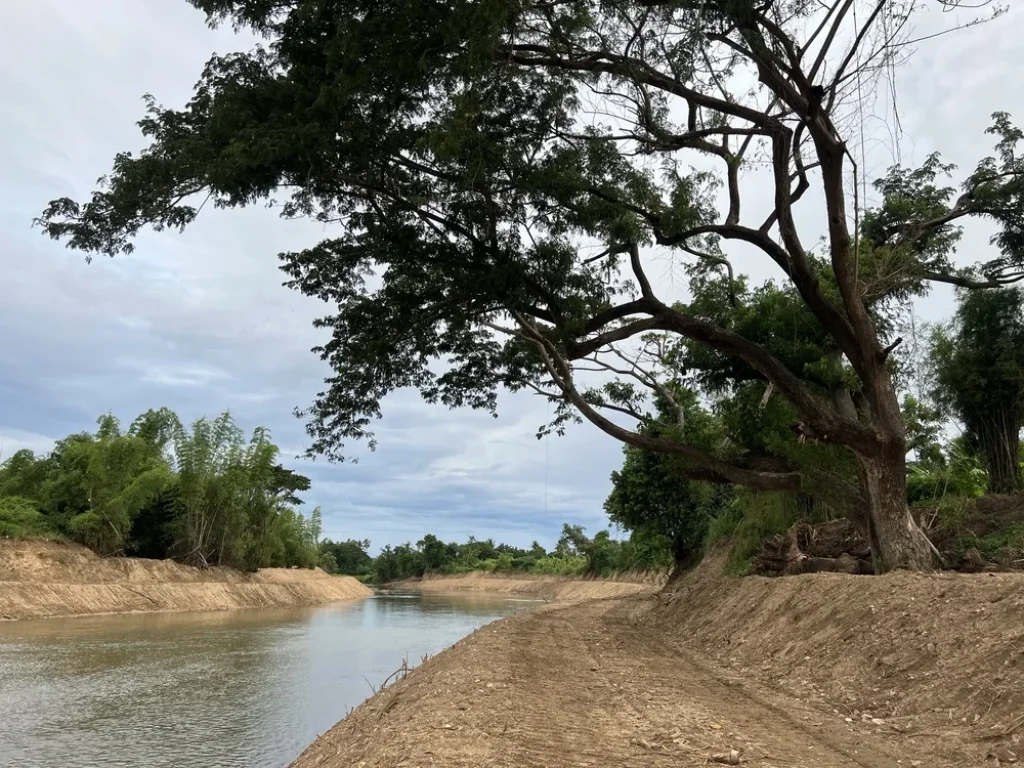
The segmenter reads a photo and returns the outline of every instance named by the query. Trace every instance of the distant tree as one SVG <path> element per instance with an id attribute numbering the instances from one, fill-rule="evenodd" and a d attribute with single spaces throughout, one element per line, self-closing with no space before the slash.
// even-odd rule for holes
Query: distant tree
<path id="1" fill-rule="evenodd" d="M 417 542 L 417 547 L 423 555 L 423 565 L 426 572 L 435 572 L 443 570 L 448 562 L 448 549 L 446 544 L 432 534 L 426 534 L 421 540 Z"/>
<path id="2" fill-rule="evenodd" d="M 334 574 L 338 572 L 338 566 L 333 553 L 329 551 L 323 551 L 320 555 L 318 564 L 321 569 L 330 574 Z"/>
<path id="3" fill-rule="evenodd" d="M 49 457 L 37 457 L 30 449 L 23 449 L 16 452 L 0 465 L 0 497 L 13 496 L 31 499 L 40 503 L 43 499 L 43 486 L 55 464 Z"/>
<path id="4" fill-rule="evenodd" d="M 931 361 L 935 377 L 933 396 L 937 402 L 946 407 L 963 423 L 970 441 L 984 457 L 989 479 L 989 491 L 993 493 L 1015 493 L 1021 489 L 1020 436 L 1024 421 L 1024 289 L 1004 289 L 989 291 L 965 291 L 960 294 L 957 312 L 953 322 L 934 330 Z"/>
<path id="5" fill-rule="evenodd" d="M 33 500 L 17 496 L 1 496 L 0 501 L 0 538 L 22 538 L 40 536 L 55 533 L 46 517 L 41 514 Z"/>
<path id="6" fill-rule="evenodd" d="M 351 540 L 336 542 L 327 539 L 320 543 L 320 550 L 322 554 L 329 554 L 333 557 L 336 567 L 336 572 L 347 575 L 363 575 L 371 572 L 374 562 L 367 551 L 370 545 L 369 540 Z"/>
<path id="7" fill-rule="evenodd" d="M 584 527 L 579 525 L 572 525 L 565 523 L 562 527 L 562 532 L 556 544 L 555 552 L 559 555 L 569 557 L 582 555 L 591 542 L 584 532 Z"/>
<path id="8" fill-rule="evenodd" d="M 135 517 L 162 492 L 171 480 L 170 468 L 149 442 L 137 436 L 122 433 L 118 420 L 108 413 L 97 420 L 98 429 L 95 435 L 73 440 L 62 446 L 51 486 L 51 504 L 55 496 L 71 503 L 59 515 L 71 536 L 103 555 L 124 552 Z"/>
<path id="9" fill-rule="evenodd" d="M 619 562 L 620 548 L 619 542 L 612 540 L 608 529 L 597 532 L 592 540 L 585 543 L 583 553 L 587 558 L 588 563 L 587 572 L 595 575 L 608 575 L 614 571 Z"/>
<path id="10" fill-rule="evenodd" d="M 160 559 L 171 557 L 173 553 L 174 536 L 173 529 L 178 503 L 177 478 L 172 476 L 170 482 L 140 510 L 133 521 L 127 547 L 127 554 L 137 557 Z"/>

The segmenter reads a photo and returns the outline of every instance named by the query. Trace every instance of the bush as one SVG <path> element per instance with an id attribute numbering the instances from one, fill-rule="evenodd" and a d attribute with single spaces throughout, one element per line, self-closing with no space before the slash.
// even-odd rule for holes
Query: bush
<path id="1" fill-rule="evenodd" d="M 332 574 L 337 573 L 338 567 L 334 554 L 331 552 L 323 552 L 320 556 L 319 563 L 319 567 L 327 573 Z"/>
<path id="2" fill-rule="evenodd" d="M 0 498 L 0 537 L 15 538 L 48 538 L 53 537 L 57 534 L 50 526 L 47 518 L 36 507 L 33 501 L 20 497 L 12 496 Z"/>
<path id="3" fill-rule="evenodd" d="M 559 556 L 557 557 L 546 557 L 538 559 L 533 568 L 532 572 L 541 575 L 576 576 L 584 574 L 589 566 L 588 559 L 584 556 Z"/>

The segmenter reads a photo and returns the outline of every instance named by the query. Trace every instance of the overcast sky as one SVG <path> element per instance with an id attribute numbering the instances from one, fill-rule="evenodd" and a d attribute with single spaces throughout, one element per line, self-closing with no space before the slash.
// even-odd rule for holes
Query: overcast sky
<path id="1" fill-rule="evenodd" d="M 145 235 L 132 256 L 86 264 L 82 256 L 44 238 L 29 225 L 49 200 L 60 196 L 85 197 L 117 151 L 142 148 L 135 122 L 142 114 L 141 94 L 152 93 L 166 106 L 182 106 L 209 55 L 250 47 L 226 29 L 210 31 L 202 15 L 182 0 L 4 0 L 0 28 L 0 439 L 5 457 L 22 446 L 45 452 L 56 438 L 93 427 L 97 416 L 111 410 L 126 423 L 150 407 L 169 406 L 186 421 L 230 409 L 246 432 L 259 425 L 269 426 L 289 465 L 314 479 L 307 503 L 323 507 L 325 533 L 333 538 L 370 538 L 375 548 L 434 532 L 443 538 L 490 537 L 526 546 L 534 538 L 551 547 L 563 520 L 597 530 L 607 522 L 600 507 L 610 488 L 609 475 L 622 459 L 620 446 L 587 424 L 545 444 L 533 436 L 546 417 L 546 406 L 533 396 L 505 397 L 500 418 L 424 405 L 410 395 L 387 399 L 376 453 L 360 450 L 360 463 L 337 465 L 291 459 L 306 448 L 306 436 L 292 409 L 309 404 L 328 371 L 309 350 L 321 339 L 310 325 L 321 305 L 281 286 L 276 253 L 314 243 L 324 231 L 305 222 L 282 222 L 268 210 L 210 211 L 184 234 Z M 897 101 L 904 134 L 899 143 L 904 163 L 918 163 L 934 149 L 966 170 L 992 148 L 983 132 L 993 111 L 1006 110 L 1024 122 L 1019 72 L 1024 71 L 1024 9 L 1018 8 L 998 22 L 923 46 L 899 76 Z M 940 290 L 918 306 L 922 319 L 941 319 L 952 311 L 952 293 Z M 892 140 L 870 143 L 869 169 L 884 170 L 894 147 Z M 980 229 L 967 240 L 968 251 L 987 247 Z M 668 278 L 663 261 L 651 274 L 663 285 Z M 872 122 L 888 137 L 891 119 Z M 739 271 L 768 274 L 750 264 L 738 263 Z M 883 118 L 887 113 L 883 98 L 874 109 Z M 804 218 L 809 232 L 816 234 L 813 218 Z"/>

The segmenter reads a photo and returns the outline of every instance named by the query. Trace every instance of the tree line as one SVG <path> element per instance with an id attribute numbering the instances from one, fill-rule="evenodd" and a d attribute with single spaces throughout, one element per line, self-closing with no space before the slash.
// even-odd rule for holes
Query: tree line
<path id="1" fill-rule="evenodd" d="M 50 453 L 38 456 L 28 449 L 18 451 L 0 465 L 0 536 L 62 536 L 83 544 L 102 555 L 120 554 L 152 558 L 172 557 L 189 564 L 230 566 L 250 571 L 269 566 L 313 566 L 317 563 L 321 521 L 319 507 L 306 516 L 297 511 L 303 500 L 297 495 L 310 487 L 309 479 L 279 464 L 279 450 L 266 429 L 258 428 L 247 438 L 228 412 L 213 419 L 200 418 L 187 428 L 170 409 L 158 409 L 139 415 L 126 430 L 111 413 L 98 418 L 96 431 L 73 434 L 58 441 Z"/>
<path id="2" fill-rule="evenodd" d="M 323 541 L 320 545 L 320 564 L 327 572 L 355 576 L 381 584 L 431 574 L 456 574 L 473 572 L 524 573 L 539 575 L 584 576 L 606 576 L 629 571 L 666 570 L 674 563 L 669 539 L 645 531 L 635 532 L 625 541 L 613 539 L 608 529 L 599 531 L 592 538 L 587 536 L 583 526 L 564 524 L 555 548 L 549 552 L 535 540 L 528 550 L 490 540 L 478 540 L 471 536 L 464 542 L 445 542 L 433 534 L 426 534 L 414 544 L 386 545 L 375 558 L 367 554 L 371 543 L 367 540 Z"/>

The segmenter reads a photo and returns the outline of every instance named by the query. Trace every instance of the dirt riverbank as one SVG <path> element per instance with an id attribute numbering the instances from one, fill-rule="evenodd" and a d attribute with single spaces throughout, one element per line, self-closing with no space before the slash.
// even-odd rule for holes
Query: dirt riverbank
<path id="1" fill-rule="evenodd" d="M 722 558 L 714 558 L 658 594 L 544 605 L 479 630 L 371 699 L 319 739 L 294 763 L 297 768 L 469 767 L 682 767 L 733 764 L 763 768 L 895 768 L 1006 766 L 1024 758 L 1024 580 L 1021 574 L 864 577 L 818 574 L 779 579 L 721 577 Z"/>
<path id="2" fill-rule="evenodd" d="M 401 582 L 387 586 L 394 588 L 433 593 L 460 592 L 501 594 L 542 598 L 549 601 L 566 601 L 633 596 L 653 593 L 667 582 L 667 574 L 640 574 L 626 578 L 610 580 L 547 576 L 510 576 L 481 573 L 432 576 Z"/>
<path id="3" fill-rule="evenodd" d="M 373 593 L 353 578 L 330 576 L 319 570 L 293 569 L 265 569 L 251 575 L 225 568 L 195 569 L 175 562 L 129 558 L 100 558 L 86 548 L 61 543 L 0 541 L 0 619 L 22 619 L 106 613 L 125 613 L 145 611 L 198 611 L 277 606 L 299 606 L 359 598 Z"/>

